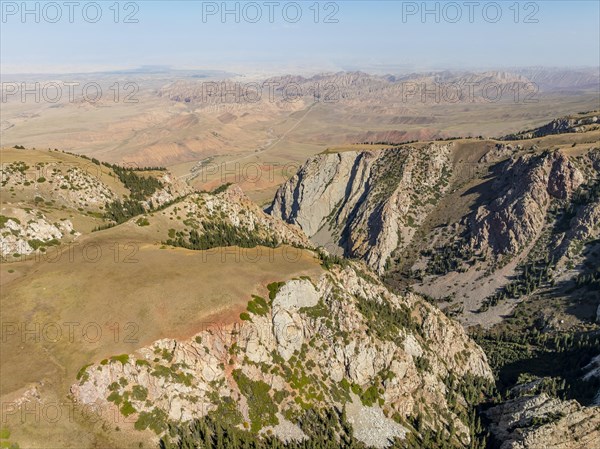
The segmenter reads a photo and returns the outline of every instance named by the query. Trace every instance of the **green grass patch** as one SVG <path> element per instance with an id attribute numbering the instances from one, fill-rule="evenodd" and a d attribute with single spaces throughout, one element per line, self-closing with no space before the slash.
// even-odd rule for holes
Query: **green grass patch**
<path id="1" fill-rule="evenodd" d="M 128 363 L 129 359 L 129 355 L 127 354 L 123 354 L 119 355 L 110 357 L 110 361 L 113 362 L 119 362 L 124 365 L 124 364 Z"/>
<path id="2" fill-rule="evenodd" d="M 263 316 L 267 315 L 268 311 L 269 311 L 269 307 L 265 299 L 259 296 L 253 295 L 253 300 L 249 301 L 246 309 L 251 313 L 257 315 Z"/>
<path id="3" fill-rule="evenodd" d="M 249 410 L 249 417 L 251 421 L 251 425 L 250 430 L 254 433 L 259 432 L 264 426 L 277 425 L 279 421 L 276 416 L 278 410 L 269 393 L 270 389 L 269 385 L 262 381 L 253 381 L 250 379 L 238 369 L 233 371 L 233 376 L 241 392 L 247 399 Z"/>
<path id="4" fill-rule="evenodd" d="M 149 226 L 150 224 L 147 218 L 145 217 L 141 217 L 136 220 L 136 224 L 141 227 L 145 226 Z"/>
<path id="5" fill-rule="evenodd" d="M 144 430 L 148 428 L 152 430 L 157 434 L 162 433 L 167 427 L 167 415 L 163 410 L 158 408 L 154 408 L 151 412 L 140 412 L 138 416 L 138 420 L 135 422 L 134 427 L 137 430 Z"/>

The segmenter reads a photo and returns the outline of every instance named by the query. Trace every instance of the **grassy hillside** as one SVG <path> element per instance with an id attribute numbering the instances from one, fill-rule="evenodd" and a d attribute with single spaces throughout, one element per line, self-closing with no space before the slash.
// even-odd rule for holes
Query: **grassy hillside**
<path id="1" fill-rule="evenodd" d="M 203 228 L 201 224 L 225 219 L 221 207 L 244 209 L 244 219 L 268 223 L 272 221 L 240 193 L 221 193 L 229 199 L 219 199 L 208 193 L 195 194 L 199 200 L 183 204 L 187 197 L 183 196 L 159 210 L 154 209 L 104 230 L 92 231 L 112 222 L 106 217 L 106 203 L 77 207 L 72 203 L 95 191 L 91 182 L 81 191 L 55 188 L 75 168 L 107 187 L 115 199 L 143 201 L 148 196 L 133 183 L 141 177 L 162 177 L 164 172 L 150 171 L 118 173 L 120 167 L 111 167 L 57 151 L 14 149 L 2 149 L 3 169 L 9 166 L 22 169 L 12 173 L 11 188 L 1 190 L 2 226 L 11 221 L 27 228 L 22 232 L 35 233 L 37 224 L 25 222 L 17 217 L 43 217 L 48 226 L 63 219 L 71 220 L 75 231 L 52 243 L 40 240 L 40 246 L 32 244 L 38 235 L 25 236 L 36 251 L 28 256 L 11 257 L 0 266 L 2 324 L 0 397 L 8 407 L 4 424 L 10 433 L 10 441 L 16 441 L 23 447 L 47 447 L 48 440 L 66 447 L 129 445 L 137 447 L 139 440 L 147 440 L 143 433 L 128 437 L 119 433 L 107 434 L 105 427 L 69 399 L 69 388 L 83 367 L 118 354 L 129 353 L 162 338 L 186 338 L 210 326 L 237 322 L 252 295 L 268 295 L 265 285 L 277 280 L 320 275 L 322 268 L 312 252 L 286 246 L 241 248 L 234 246 L 215 247 L 202 252 L 165 245 L 171 233 L 201 229 L 207 235 L 216 232 L 212 227 Z M 284 224 L 259 228 L 263 239 L 281 242 L 288 231 Z M 38 415 L 21 420 L 21 400 L 32 397 L 41 399 L 24 403 L 41 411 Z M 61 415 L 57 420 L 50 419 L 44 412 L 58 405 Z"/>

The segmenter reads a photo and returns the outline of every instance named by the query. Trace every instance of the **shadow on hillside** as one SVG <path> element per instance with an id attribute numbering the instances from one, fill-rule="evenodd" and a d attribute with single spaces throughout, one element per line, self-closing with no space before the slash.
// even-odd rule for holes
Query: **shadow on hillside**
<path id="1" fill-rule="evenodd" d="M 593 378 L 585 383 L 581 378 L 585 373 L 583 369 L 587 366 L 592 358 L 598 354 L 600 349 L 587 346 L 582 348 L 573 347 L 561 352 L 553 351 L 533 350 L 531 356 L 505 365 L 499 370 L 499 388 L 508 389 L 517 384 L 520 375 L 527 373 L 540 377 L 555 377 L 566 381 L 569 386 L 563 399 L 575 399 L 583 405 L 588 405 L 592 402 L 600 387 L 600 378 Z"/>
<path id="2" fill-rule="evenodd" d="M 563 300 L 566 306 L 564 312 L 573 316 L 583 322 L 595 322 L 598 308 L 600 304 L 600 275 L 598 274 L 600 258 L 600 243 L 596 242 L 584 251 L 586 256 L 584 260 L 578 267 L 580 271 L 580 276 L 584 277 L 585 281 L 578 284 L 573 278 L 556 284 L 548 293 L 551 298 Z M 595 281 L 592 276 L 596 275 Z"/>
<path id="3" fill-rule="evenodd" d="M 488 172 L 483 178 L 485 181 L 465 191 L 461 196 L 465 197 L 476 194 L 477 198 L 470 207 L 468 215 L 477 210 L 477 208 L 485 204 L 488 204 L 497 198 L 498 198 L 500 192 L 495 189 L 493 185 L 501 175 L 509 160 L 499 162 L 489 167 Z"/>

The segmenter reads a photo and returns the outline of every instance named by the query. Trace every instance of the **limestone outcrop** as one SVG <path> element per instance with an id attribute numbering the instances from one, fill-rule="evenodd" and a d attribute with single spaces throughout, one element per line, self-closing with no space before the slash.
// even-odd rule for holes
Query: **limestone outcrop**
<path id="1" fill-rule="evenodd" d="M 297 224 L 311 239 L 315 244 L 323 246 L 330 252 L 363 259 L 373 269 L 379 273 L 383 273 L 388 260 L 395 250 L 404 248 L 412 239 L 418 226 L 448 187 L 451 171 L 450 146 L 433 144 L 426 148 L 401 147 L 382 150 L 357 152 L 353 151 L 318 155 L 312 158 L 287 182 L 279 189 L 273 202 L 268 211 L 273 215 L 289 223 Z"/>
<path id="2" fill-rule="evenodd" d="M 349 418 L 353 421 L 356 437 L 380 447 L 381 439 L 368 438 L 373 421 L 380 425 L 382 434 L 401 438 L 412 429 L 409 418 L 418 413 L 429 417 L 422 425 L 443 430 L 451 420 L 458 443 L 467 445 L 469 441 L 468 423 L 462 422 L 455 403 L 464 404 L 465 398 L 449 401 L 449 395 L 457 394 L 447 379 L 481 379 L 491 382 L 492 374 L 483 351 L 468 338 L 461 327 L 415 295 L 398 296 L 391 293 L 356 263 L 343 268 L 336 266 L 316 280 L 300 279 L 272 285 L 269 299 L 255 297 L 249 304 L 248 313 L 241 321 L 215 324 L 189 340 L 161 340 L 132 354 L 113 357 L 85 368 L 70 391 L 77 402 L 109 409 L 116 406 L 126 413 L 135 414 L 142 423 L 151 414 L 162 417 L 166 421 L 188 421 L 229 405 L 229 418 L 234 417 L 257 431 L 288 429 L 282 437 L 290 437 L 289 426 L 296 423 L 306 406 L 348 408 Z"/>

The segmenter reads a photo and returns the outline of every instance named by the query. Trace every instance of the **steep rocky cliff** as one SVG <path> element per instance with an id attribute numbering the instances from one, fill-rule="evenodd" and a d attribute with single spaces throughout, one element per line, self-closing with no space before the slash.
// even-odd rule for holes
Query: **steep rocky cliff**
<path id="1" fill-rule="evenodd" d="M 569 118 L 540 130 L 538 140 L 528 141 L 534 134 L 509 142 L 464 140 L 445 145 L 421 146 L 421 154 L 414 154 L 410 144 L 397 149 L 331 153 L 314 157 L 278 191 L 269 213 L 302 227 L 316 245 L 329 245 L 344 255 L 362 259 L 399 291 L 419 291 L 477 335 L 486 335 L 481 341 L 499 378 L 500 398 L 487 414 L 493 439 L 492 446 L 504 449 L 589 449 L 598 439 L 598 419 L 597 343 L 600 273 L 600 149 L 596 115 Z M 509 391 L 538 376 L 547 376 L 545 382 L 555 386 L 516 399 Z M 409 169 L 412 156 L 423 163 Z M 373 168 L 383 161 L 385 175 Z M 370 243 L 365 252 L 359 244 L 364 241 Z M 386 185 L 387 174 L 396 181 Z M 461 170 L 461 164 L 466 161 L 468 170 Z"/>
<path id="2" fill-rule="evenodd" d="M 433 144 L 423 150 L 412 147 L 393 148 L 386 150 L 358 152 L 352 151 L 319 155 L 312 158 L 300 169 L 298 173 L 279 189 L 269 210 L 271 214 L 288 222 L 299 225 L 314 242 L 334 253 L 338 248 L 343 255 L 364 259 L 368 265 L 379 273 L 383 273 L 387 262 L 392 252 L 407 245 L 413 237 L 417 227 L 448 187 L 451 170 L 449 146 Z"/>
<path id="3" fill-rule="evenodd" d="M 399 277 L 400 286 L 413 283 L 418 291 L 434 298 L 459 298 L 464 304 L 451 304 L 470 324 L 497 322 L 506 309 L 487 311 L 500 303 L 499 298 L 519 294 L 530 294 L 534 288 L 557 277 L 563 285 L 578 278 L 587 282 L 598 277 L 588 268 L 594 264 L 600 220 L 600 198 L 598 194 L 600 149 L 592 145 L 588 150 L 554 150 L 493 142 L 464 140 L 447 144 L 411 145 L 379 150 L 330 152 L 313 157 L 287 182 L 281 186 L 267 212 L 290 223 L 297 224 L 317 246 L 323 246 L 331 253 L 364 260 L 371 268 L 394 284 Z M 528 276 L 527 264 L 538 264 L 534 270 L 545 270 L 536 286 L 525 287 L 522 278 Z M 511 278 L 523 286 L 509 285 Z"/>
<path id="4" fill-rule="evenodd" d="M 493 201 L 478 208 L 467 220 L 472 244 L 478 248 L 489 249 L 495 254 L 515 254 L 538 237 L 546 222 L 546 218 L 552 199 L 568 200 L 576 189 L 584 183 L 584 176 L 571 160 L 560 152 L 537 155 L 526 155 L 508 160 L 490 187 L 496 193 Z"/>
<path id="5" fill-rule="evenodd" d="M 483 385 L 491 381 L 492 375 L 482 350 L 471 341 L 460 327 L 415 295 L 398 296 L 391 293 L 357 264 L 336 266 L 316 280 L 301 279 L 270 285 L 270 298 L 253 297 L 240 320 L 213 324 L 190 340 L 162 340 L 133 354 L 114 357 L 82 369 L 78 383 L 70 389 L 76 402 L 105 408 L 118 407 L 123 414 L 135 416 L 135 428 L 142 429 L 149 426 L 162 435 L 167 422 L 183 422 L 199 418 L 215 410 L 222 420 L 262 433 L 271 431 L 284 440 L 304 438 L 298 422 L 308 409 L 346 408 L 347 418 L 354 426 L 354 437 L 370 445 L 384 448 L 392 438 L 404 439 L 407 433 L 415 432 L 414 419 L 418 414 L 421 428 L 431 428 L 451 439 L 459 448 L 467 445 L 471 437 L 467 419 L 469 406 L 465 394 L 478 396 Z"/>
<path id="6" fill-rule="evenodd" d="M 510 401 L 489 410 L 486 414 L 492 423 L 490 429 L 499 445 L 499 449 L 593 449 L 600 440 L 600 410 L 596 407 L 583 407 L 575 401 L 563 401 L 551 398 L 544 394 L 536 396 L 527 396 Z"/>

